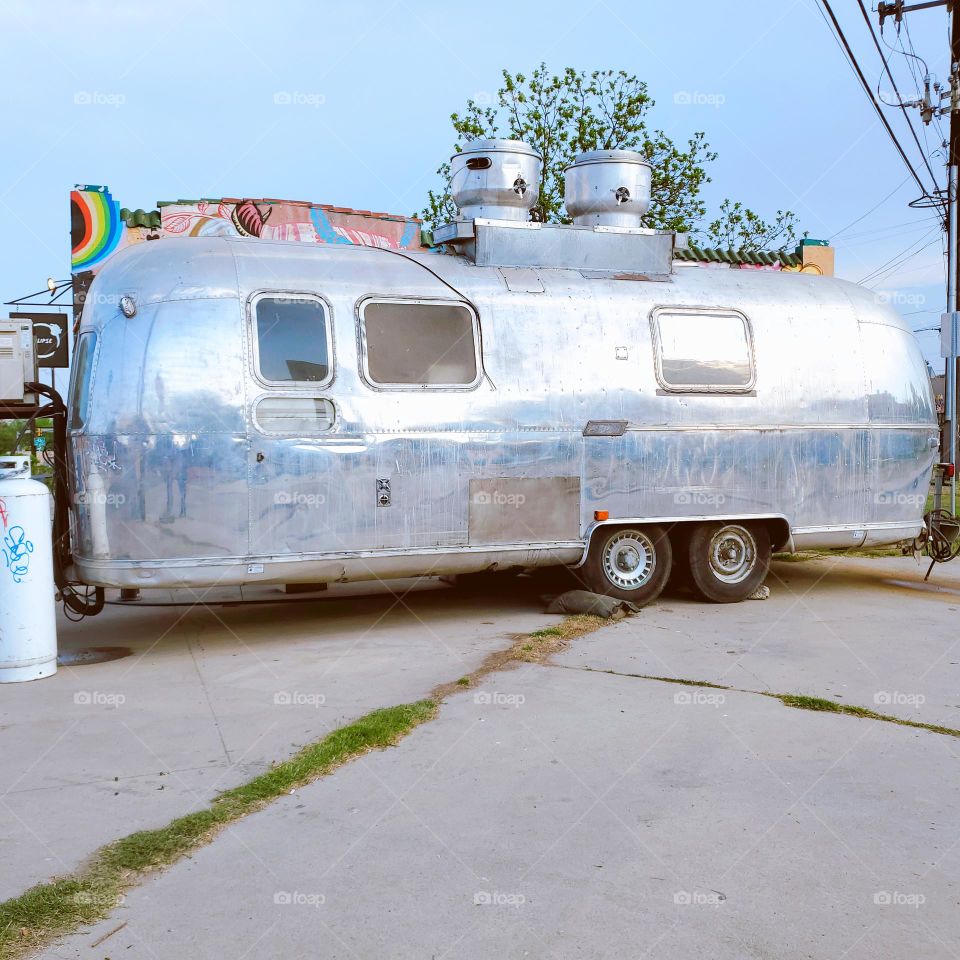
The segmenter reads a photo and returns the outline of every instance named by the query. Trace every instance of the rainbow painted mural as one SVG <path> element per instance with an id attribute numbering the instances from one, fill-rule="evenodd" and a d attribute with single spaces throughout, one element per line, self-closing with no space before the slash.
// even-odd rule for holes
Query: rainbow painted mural
<path id="1" fill-rule="evenodd" d="M 93 269 L 114 252 L 121 241 L 123 224 L 121 220 L 119 203 L 113 200 L 108 188 L 95 186 L 78 186 L 71 194 L 72 271 L 76 272 Z"/>
<path id="2" fill-rule="evenodd" d="M 421 222 L 418 218 L 305 202 L 274 199 L 226 198 L 203 200 L 160 201 L 158 210 L 149 211 L 121 208 L 106 186 L 76 185 L 71 195 L 72 274 L 96 273 L 113 254 L 133 244 L 171 237 L 231 236 L 321 244 L 353 244 L 398 249 L 421 249 Z"/>

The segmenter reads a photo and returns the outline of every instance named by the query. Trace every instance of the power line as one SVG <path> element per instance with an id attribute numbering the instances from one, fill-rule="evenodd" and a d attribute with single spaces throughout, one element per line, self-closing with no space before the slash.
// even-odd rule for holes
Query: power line
<path id="1" fill-rule="evenodd" d="M 909 176 L 901 181 L 896 187 L 874 206 L 862 215 L 831 236 L 831 242 L 839 236 L 874 212 L 902 188 L 909 178 Z"/>
<path id="2" fill-rule="evenodd" d="M 882 48 L 878 40 L 865 6 L 863 0 L 857 0 L 858 4 L 874 45 L 880 57 L 886 72 L 889 78 L 900 109 L 907 123 L 908 127 L 936 189 L 937 185 L 937 180 L 905 106 L 897 85 Z"/>
<path id="3" fill-rule="evenodd" d="M 922 246 L 903 256 L 898 260 L 885 268 L 880 268 L 869 280 L 869 284 L 874 285 L 883 282 L 895 271 L 904 265 L 904 264 L 936 244 L 940 243 L 942 247 L 942 238 L 934 237 Z M 917 242 L 922 242 L 924 238 Z"/>
<path id="4" fill-rule="evenodd" d="M 883 36 L 883 25 L 881 24 L 880 37 L 886 47 L 895 53 L 899 52 L 905 57 L 918 98 L 926 98 L 931 73 L 927 62 L 917 54 L 910 33 L 909 18 L 905 18 L 902 24 L 897 24 L 896 33 L 899 46 L 899 51 L 890 44 Z M 941 144 L 945 147 L 947 143 L 940 121 L 939 111 L 934 109 L 929 115 L 921 117 L 924 121 L 921 128 L 928 158 L 932 159 L 941 150 L 931 150 L 928 135 L 928 128 L 931 124 Z M 914 61 L 923 65 L 923 75 L 919 77 Z M 910 49 L 909 53 L 904 44 L 904 34 Z M 934 83 L 934 91 L 940 93 L 939 85 Z"/>
<path id="5" fill-rule="evenodd" d="M 819 0 L 829 17 L 840 43 L 852 68 L 855 72 L 861 84 L 880 120 L 908 170 L 922 192 L 924 197 L 931 197 L 930 193 L 918 175 L 876 100 L 857 61 L 828 0 Z"/>
<path id="6" fill-rule="evenodd" d="M 890 239 L 895 240 L 909 236 L 907 235 L 930 231 L 935 220 L 930 218 L 916 222 L 896 225 L 872 231 L 866 231 L 861 234 L 848 234 L 844 239 L 844 246 L 851 249 L 876 244 Z M 942 229 L 942 222 L 937 226 Z"/>
<path id="7" fill-rule="evenodd" d="M 898 37 L 901 49 L 905 56 L 914 58 L 925 65 L 925 75 L 929 75 L 930 72 L 924 60 L 917 55 L 910 32 L 909 21 L 909 17 L 903 21 L 904 29 L 909 47 L 909 54 L 904 47 L 903 40 L 898 31 Z M 932 119 L 938 136 L 942 143 L 946 144 L 947 138 L 942 128 L 939 112 L 935 111 Z M 911 74 L 914 78 L 914 82 L 919 96 L 920 90 L 920 85 L 913 68 L 912 62 L 908 58 L 908 64 L 911 68 Z"/>
<path id="8" fill-rule="evenodd" d="M 924 74 L 927 75 L 930 73 L 929 67 L 926 61 L 916 53 L 909 31 L 909 19 L 904 19 L 903 25 L 910 47 L 910 52 L 906 51 L 900 31 L 899 23 L 896 28 L 897 37 L 900 44 L 900 49 L 899 51 L 883 38 L 883 26 L 881 23 L 881 38 L 886 46 L 893 52 L 899 52 L 909 59 L 914 59 L 923 65 Z M 910 65 L 911 71 L 915 84 L 917 83 L 915 71 L 911 63 Z"/>
<path id="9" fill-rule="evenodd" d="M 913 249 L 928 240 L 932 233 L 941 232 L 939 226 L 920 238 L 912 242 L 903 250 L 859 281 L 859 285 L 865 285 L 869 282 L 878 282 L 895 269 L 914 256 L 941 240 L 940 236 L 936 237 L 917 249 Z"/>
<path id="10" fill-rule="evenodd" d="M 873 235 L 892 232 L 898 229 L 920 228 L 924 227 L 928 229 L 936 222 L 943 226 L 943 219 L 939 214 L 885 225 L 854 232 L 847 235 L 846 239 L 861 238 Z"/>

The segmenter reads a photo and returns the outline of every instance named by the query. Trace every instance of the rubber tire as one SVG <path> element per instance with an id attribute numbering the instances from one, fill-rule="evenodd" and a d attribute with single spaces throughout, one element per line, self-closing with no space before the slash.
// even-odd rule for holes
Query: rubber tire
<path id="1" fill-rule="evenodd" d="M 616 527 L 602 527 L 594 532 L 587 558 L 583 568 L 584 578 L 593 592 L 633 602 L 639 606 L 647 605 L 657 599 L 666 585 L 670 575 L 673 554 L 669 536 L 661 527 L 652 525 L 634 527 L 628 525 Z M 638 589 L 625 589 L 609 581 L 603 569 L 603 553 L 610 540 L 627 531 L 643 532 L 651 541 L 654 548 L 654 570 L 649 580 Z"/>
<path id="2" fill-rule="evenodd" d="M 691 587 L 698 598 L 712 603 L 729 603 L 742 601 L 752 596 L 763 583 L 768 573 L 771 556 L 771 545 L 769 531 L 765 525 L 733 522 L 712 522 L 696 525 L 690 535 L 688 553 Z M 752 535 L 756 548 L 754 567 L 745 579 L 736 583 L 727 583 L 718 578 L 712 570 L 709 560 L 710 544 L 715 534 L 725 526 L 737 526 L 745 528 Z"/>

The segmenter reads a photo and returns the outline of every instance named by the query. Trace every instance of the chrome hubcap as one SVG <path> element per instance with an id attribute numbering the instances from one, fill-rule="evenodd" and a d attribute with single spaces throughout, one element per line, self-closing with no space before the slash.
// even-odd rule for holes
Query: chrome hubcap
<path id="1" fill-rule="evenodd" d="M 635 590 L 645 585 L 650 579 L 656 567 L 656 552 L 652 540 L 641 531 L 622 531 L 610 539 L 606 544 L 603 555 L 603 570 L 608 580 L 617 587 L 626 590 Z"/>
<path id="2" fill-rule="evenodd" d="M 721 581 L 732 584 L 741 582 L 751 574 L 755 567 L 757 559 L 757 549 L 755 539 L 747 528 L 737 525 L 728 525 L 719 529 L 711 539 L 709 560 L 712 573 Z"/>

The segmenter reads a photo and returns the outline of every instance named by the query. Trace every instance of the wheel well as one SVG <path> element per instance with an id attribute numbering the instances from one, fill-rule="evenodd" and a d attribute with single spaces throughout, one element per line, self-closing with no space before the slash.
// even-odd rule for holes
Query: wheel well
<path id="1" fill-rule="evenodd" d="M 701 519 L 695 520 L 660 521 L 653 518 L 635 521 L 623 520 L 599 524 L 591 530 L 580 561 L 573 567 L 581 567 L 586 560 L 594 538 L 601 532 L 621 527 L 657 525 L 662 527 L 670 538 L 672 547 L 676 548 L 680 537 L 699 523 L 714 521 Z M 765 526 L 770 536 L 772 552 L 778 552 L 786 546 L 790 538 L 790 526 L 787 520 L 781 517 L 753 518 L 719 517 L 715 520 L 737 521 Z"/>
<path id="2" fill-rule="evenodd" d="M 770 537 L 772 553 L 783 549 L 789 540 L 790 534 L 789 524 L 784 518 L 772 517 L 771 518 L 749 519 L 740 521 L 745 524 L 762 525 L 767 529 Z M 699 523 L 714 521 L 692 520 L 688 521 L 678 521 L 668 526 L 668 531 L 674 543 L 695 525 Z M 717 521 L 724 520 L 736 521 L 740 518 L 716 518 Z"/>

